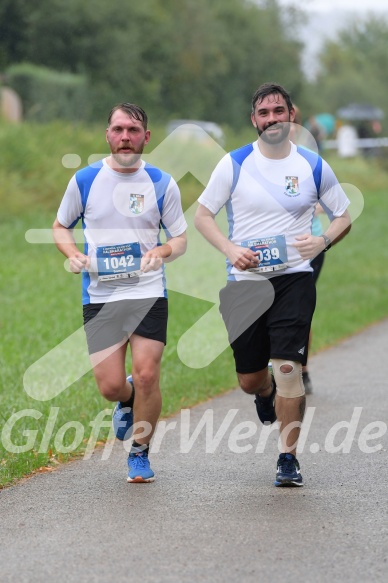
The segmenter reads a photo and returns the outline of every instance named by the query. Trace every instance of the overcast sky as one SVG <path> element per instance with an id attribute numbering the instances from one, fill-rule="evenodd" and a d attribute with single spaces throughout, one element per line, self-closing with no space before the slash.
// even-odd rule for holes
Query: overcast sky
<path id="1" fill-rule="evenodd" d="M 335 39 L 339 30 L 343 29 L 355 17 L 364 18 L 373 13 L 384 14 L 388 20 L 388 0 L 278 0 L 280 5 L 294 5 L 305 12 L 309 15 L 309 19 L 308 23 L 301 27 L 299 33 L 302 40 L 305 46 L 302 59 L 302 67 L 307 77 L 313 79 L 317 72 L 318 63 L 317 57 L 323 45 L 324 41 L 330 38 Z"/>
<path id="2" fill-rule="evenodd" d="M 382 11 L 388 11 L 388 0 L 373 0 L 370 2 L 366 0 L 286 0 L 279 0 L 280 4 L 288 5 L 293 4 L 304 10 L 326 12 L 330 12 L 334 10 L 344 10 L 369 12 Z"/>

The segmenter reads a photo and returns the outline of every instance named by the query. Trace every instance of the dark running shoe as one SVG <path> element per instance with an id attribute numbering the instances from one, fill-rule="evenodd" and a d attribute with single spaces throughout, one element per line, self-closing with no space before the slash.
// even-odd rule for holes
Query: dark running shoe
<path id="1" fill-rule="evenodd" d="M 300 471 L 300 467 L 298 461 L 294 455 L 289 453 L 281 453 L 278 460 L 277 467 L 277 471 L 275 483 L 275 486 L 303 486 L 303 479 Z"/>
<path id="2" fill-rule="evenodd" d="M 311 394 L 313 391 L 313 389 L 310 377 L 308 372 L 302 372 L 302 377 L 305 390 L 305 394 Z"/>
<path id="3" fill-rule="evenodd" d="M 276 383 L 272 376 L 272 385 L 273 389 L 269 397 L 261 397 L 257 394 L 255 401 L 257 413 L 261 422 L 264 424 L 271 424 L 275 422 L 277 418 L 276 416 L 275 409 Z"/>

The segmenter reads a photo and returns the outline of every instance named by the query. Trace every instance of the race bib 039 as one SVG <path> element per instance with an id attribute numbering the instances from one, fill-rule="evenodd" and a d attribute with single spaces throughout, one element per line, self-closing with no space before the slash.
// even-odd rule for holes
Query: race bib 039
<path id="1" fill-rule="evenodd" d="M 257 267 L 248 269 L 247 271 L 256 272 L 267 272 L 280 270 L 288 267 L 288 259 L 285 235 L 277 235 L 277 236 L 248 240 L 241 243 L 241 247 L 248 247 L 253 251 L 258 253 L 259 264 Z"/>

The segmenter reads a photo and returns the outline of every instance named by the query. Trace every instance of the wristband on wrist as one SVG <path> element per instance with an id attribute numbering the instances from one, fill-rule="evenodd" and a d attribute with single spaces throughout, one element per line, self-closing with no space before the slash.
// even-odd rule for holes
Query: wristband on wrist
<path id="1" fill-rule="evenodd" d="M 321 238 L 322 236 L 325 242 L 325 248 L 323 250 L 324 252 L 328 251 L 331 247 L 331 241 L 329 237 L 327 235 L 323 234 L 322 233 Z"/>

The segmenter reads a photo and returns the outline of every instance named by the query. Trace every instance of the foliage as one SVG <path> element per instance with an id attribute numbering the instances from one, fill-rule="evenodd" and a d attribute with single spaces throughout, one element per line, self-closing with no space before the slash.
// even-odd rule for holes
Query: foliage
<path id="1" fill-rule="evenodd" d="M 302 44 L 299 39 L 300 26 L 306 26 L 306 14 L 300 4 L 287 8 L 277 0 L 145 0 L 139 3 L 128 0 L 66 0 L 41 0 L 35 3 L 24 0 L 0 0 L 0 68 L 6 81 L 9 68 L 24 62 L 55 71 L 79 76 L 84 79 L 87 92 L 87 109 L 80 107 L 69 108 L 86 121 L 102 120 L 115 102 L 132 101 L 142 105 L 154 120 L 166 121 L 172 118 L 207 119 L 239 129 L 249 122 L 250 99 L 257 86 L 264 81 L 277 81 L 286 87 L 307 118 L 320 110 L 335 114 L 338 108 L 352 102 L 367 102 L 382 108 L 388 117 L 387 78 L 381 72 L 388 68 L 388 22 L 382 18 L 371 15 L 357 16 L 339 32 L 336 39 L 327 41 L 319 57 L 320 71 L 315 81 L 307 81 L 301 69 Z M 45 103 L 52 103 L 57 100 L 51 96 Z M 59 116 L 66 110 L 61 106 Z"/>
<path id="2" fill-rule="evenodd" d="M 7 82 L 21 97 L 24 107 L 24 119 L 46 122 L 61 118 L 75 121 L 81 119 L 85 119 L 87 110 L 87 94 L 86 81 L 83 76 L 70 73 L 63 73 L 28 63 L 21 63 L 9 67 L 7 71 Z"/>
<path id="3" fill-rule="evenodd" d="M 14 42 L 8 34 L 0 42 L 3 66 L 7 67 L 24 61 L 55 70 L 84 76 L 88 79 L 89 97 L 88 120 L 105 117 L 113 103 L 124 101 L 139 102 L 153 116 L 163 119 L 174 117 L 210 119 L 238 127 L 249 117 L 250 98 L 257 86 L 264 81 L 275 80 L 283 84 L 298 98 L 302 88 L 303 78 L 300 68 L 301 44 L 292 33 L 295 13 L 280 11 L 277 0 L 267 0 L 259 4 L 248 0 L 145 0 L 135 3 L 130 0 L 87 0 L 83 2 L 76 0 L 42 0 L 38 3 L 13 0 L 9 26 L 16 34 Z"/>
<path id="4" fill-rule="evenodd" d="M 369 16 L 368 18 L 360 20 L 355 19 L 351 25 L 339 32 L 337 40 L 327 41 L 322 51 L 320 60 L 321 64 L 320 71 L 315 84 L 315 96 L 323 111 L 327 109 L 328 103 L 330 113 L 335 113 L 338 108 L 354 102 L 371 104 L 382 108 L 388 118 L 388 82 L 386 76 L 381 73 L 388 68 L 388 21 L 374 16 Z"/>
<path id="5" fill-rule="evenodd" d="M 1 0 L 0 5 L 0 71 L 4 71 L 7 66 L 22 61 L 25 57 L 27 49 L 25 33 L 26 29 L 26 15 L 28 8 L 28 0 Z"/>
<path id="6" fill-rule="evenodd" d="M 84 126 L 57 121 L 49 124 L 42 124 L 27 122 L 19 125 L 15 124 L 0 124 L 0 142 L 2 154 L 0 158 L 0 199 L 2 206 L 2 212 L 0 223 L 7 221 L 10 214 L 17 215 L 22 214 L 28 209 L 48 209 L 54 212 L 70 178 L 74 170 L 66 168 L 62 162 L 63 156 L 70 154 L 75 154 L 79 157 L 81 165 L 87 165 L 89 155 L 98 152 L 106 152 L 103 129 L 93 130 Z"/>

